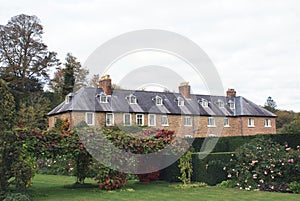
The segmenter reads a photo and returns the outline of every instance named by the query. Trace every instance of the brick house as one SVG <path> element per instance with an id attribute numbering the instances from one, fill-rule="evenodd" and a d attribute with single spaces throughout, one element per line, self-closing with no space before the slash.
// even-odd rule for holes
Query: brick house
<path id="1" fill-rule="evenodd" d="M 124 126 L 137 125 L 174 130 L 177 135 L 184 137 L 202 137 L 218 135 L 225 136 L 245 135 L 268 134 L 276 134 L 276 115 L 270 112 L 241 96 L 236 96 L 236 91 L 233 89 L 229 89 L 225 96 L 216 96 L 191 94 L 189 83 L 182 83 L 179 87 L 179 93 L 116 89 L 112 89 L 111 80 L 109 76 L 103 76 L 99 82 L 98 88 L 90 87 L 83 87 L 75 93 L 71 93 L 67 95 L 65 101 L 48 113 L 49 123 L 49 129 L 53 128 L 57 118 L 64 119 L 68 119 L 72 128 L 82 121 L 85 121 L 88 125 L 101 126 L 109 126 L 120 125 Z"/>

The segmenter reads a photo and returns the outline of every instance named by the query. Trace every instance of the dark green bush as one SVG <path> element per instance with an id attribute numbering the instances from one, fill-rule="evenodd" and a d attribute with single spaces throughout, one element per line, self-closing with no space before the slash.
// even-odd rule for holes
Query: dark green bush
<path id="1" fill-rule="evenodd" d="M 221 182 L 226 179 L 227 179 L 227 174 L 225 170 L 223 169 L 229 162 L 231 155 L 231 153 L 213 153 L 208 155 L 203 159 L 199 159 L 199 154 L 195 153 L 192 156 L 192 168 L 193 166 L 192 181 L 195 182 L 203 182 L 208 184 L 209 185 L 216 185 L 216 184 Z M 162 170 L 161 177 L 161 179 L 167 181 L 171 182 L 175 182 L 179 181 L 177 177 L 181 174 L 180 173 L 178 166 L 178 161 L 177 161 L 168 167 Z"/>
<path id="2" fill-rule="evenodd" d="M 288 190 L 294 193 L 299 194 L 300 194 L 300 182 L 294 181 L 295 182 L 291 182 L 288 187 Z"/>
<path id="3" fill-rule="evenodd" d="M 250 136 L 240 136 L 220 137 L 218 141 L 212 152 L 233 152 L 239 147 L 243 145 L 256 138 L 268 138 L 275 142 L 276 142 L 282 145 L 288 144 L 289 147 L 296 149 L 299 144 L 300 146 L 300 133 L 298 134 L 269 134 Z M 195 152 L 199 152 L 203 143 L 205 139 L 206 138 L 195 138 L 192 144 L 192 148 L 193 147 Z"/>
<path id="4" fill-rule="evenodd" d="M 30 145 L 26 143 L 26 136 L 22 135 L 17 132 L 1 132 L 0 135 L 0 191 L 0 195 L 3 195 L 8 189 L 11 185 L 15 186 L 17 190 L 24 190 L 31 185 L 31 180 L 34 175 L 35 171 L 35 162 L 30 152 Z"/>
<path id="5" fill-rule="evenodd" d="M 30 201 L 32 200 L 29 195 L 22 193 L 9 193 L 7 194 L 6 194 L 4 199 L 2 200 L 5 201 Z"/>

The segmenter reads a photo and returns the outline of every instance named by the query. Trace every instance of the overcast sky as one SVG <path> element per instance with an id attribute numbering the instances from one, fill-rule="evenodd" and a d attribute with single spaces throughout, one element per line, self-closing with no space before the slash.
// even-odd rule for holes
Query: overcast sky
<path id="1" fill-rule="evenodd" d="M 84 63 L 89 55 L 99 46 L 111 38 L 127 32 L 143 29 L 159 29 L 171 31 L 185 36 L 193 41 L 206 52 L 216 67 L 222 80 L 224 88 L 235 88 L 238 94 L 245 97 L 260 105 L 264 105 L 268 96 L 272 97 L 277 103 L 279 109 L 293 110 L 300 112 L 300 0 L 248 0 L 200 1 L 150 0 L 146 1 L 140 0 L 57 0 L 18 0 L 6 1 L 0 0 L 0 24 L 5 25 L 11 17 L 20 14 L 36 15 L 40 19 L 44 29 L 43 42 L 48 45 L 49 50 L 57 52 L 60 59 L 64 60 L 65 55 L 70 52 Z M 163 63 L 170 57 L 163 55 L 150 59 L 148 55 L 138 55 L 134 59 L 143 58 L 150 65 L 159 58 L 165 61 L 157 64 Z M 185 76 L 186 81 L 190 81 L 194 92 L 201 91 L 200 87 L 192 77 Z M 112 79 L 121 79 L 126 70 L 121 71 L 110 71 Z M 124 66 L 135 62 L 129 59 L 128 63 Z M 175 62 L 170 59 L 169 65 Z"/>

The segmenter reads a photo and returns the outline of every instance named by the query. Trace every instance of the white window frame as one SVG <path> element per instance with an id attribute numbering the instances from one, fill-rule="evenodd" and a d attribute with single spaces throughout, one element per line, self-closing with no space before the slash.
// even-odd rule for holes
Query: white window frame
<path id="1" fill-rule="evenodd" d="M 158 105 L 163 105 L 163 100 L 160 96 L 156 96 L 155 101 L 157 106 Z"/>
<path id="2" fill-rule="evenodd" d="M 204 99 L 202 99 L 201 103 L 202 107 L 208 107 L 208 100 Z"/>
<path id="3" fill-rule="evenodd" d="M 183 98 L 179 97 L 178 97 L 177 101 L 178 99 L 178 106 L 184 106 L 185 103 Z"/>
<path id="4" fill-rule="evenodd" d="M 86 112 L 85 115 L 85 122 L 88 123 L 86 124 L 90 126 L 95 125 L 95 116 L 94 112 Z M 90 117 L 92 118 L 91 121 L 93 122 L 89 122 L 88 114 L 89 115 L 93 115 Z"/>
<path id="5" fill-rule="evenodd" d="M 156 115 L 154 114 L 148 114 L 148 126 L 156 126 Z M 151 120 L 150 122 L 151 118 L 152 116 L 153 118 L 153 124 L 151 124 Z"/>
<path id="6" fill-rule="evenodd" d="M 131 126 L 132 124 L 132 115 L 129 113 L 124 113 L 123 116 L 123 125 L 126 126 Z M 129 115 L 129 124 L 126 123 L 126 116 Z"/>
<path id="7" fill-rule="evenodd" d="M 136 114 L 136 125 L 140 126 L 144 126 L 144 114 Z M 143 118 L 141 119 L 142 123 L 140 124 L 138 124 L 138 120 L 139 118 L 137 117 L 141 116 Z"/>
<path id="8" fill-rule="evenodd" d="M 254 118 L 248 118 L 248 127 L 255 127 L 255 123 Z"/>
<path id="9" fill-rule="evenodd" d="M 161 115 L 161 125 L 164 126 L 169 126 L 168 121 L 168 116 L 167 115 L 163 115 L 162 117 Z M 162 123 L 165 121 L 163 121 L 164 117 L 166 120 L 166 124 Z"/>
<path id="10" fill-rule="evenodd" d="M 219 99 L 217 102 L 217 106 L 220 108 L 224 108 L 224 101 L 223 101 Z"/>
<path id="11" fill-rule="evenodd" d="M 107 126 L 113 126 L 114 124 L 114 114 L 112 113 L 106 113 L 105 124 Z M 111 123 L 109 124 L 107 123 L 108 117 L 109 116 L 111 115 L 112 119 L 111 118 Z"/>
<path id="12" fill-rule="evenodd" d="M 99 94 L 96 96 L 99 98 L 99 102 L 102 103 L 107 103 L 108 102 L 107 95 L 103 93 Z M 106 99 L 102 100 L 103 96 L 105 98 Z"/>
<path id="13" fill-rule="evenodd" d="M 224 118 L 223 123 L 225 128 L 226 127 L 230 127 L 230 125 L 229 118 Z"/>
<path id="14" fill-rule="evenodd" d="M 190 116 L 185 116 L 184 119 L 184 126 L 192 126 L 192 117 Z"/>
<path id="15" fill-rule="evenodd" d="M 216 127 L 216 125 L 215 118 L 213 117 L 208 117 L 208 122 L 207 126 L 210 127 Z"/>
<path id="16" fill-rule="evenodd" d="M 267 127 L 272 127 L 271 122 L 271 120 L 269 119 L 265 119 L 264 122 L 264 126 Z"/>
<path id="17" fill-rule="evenodd" d="M 70 94 L 66 95 L 65 100 L 66 105 L 67 104 L 71 102 L 72 100 L 73 94 L 72 93 L 68 93 Z"/>
<path id="18" fill-rule="evenodd" d="M 131 94 L 130 94 L 128 98 L 130 100 L 128 100 L 130 104 L 137 104 L 137 99 L 135 95 Z"/>
<path id="19" fill-rule="evenodd" d="M 229 104 L 229 108 L 232 110 L 236 109 L 235 108 L 235 103 L 233 101 L 229 101 L 228 104 Z"/>

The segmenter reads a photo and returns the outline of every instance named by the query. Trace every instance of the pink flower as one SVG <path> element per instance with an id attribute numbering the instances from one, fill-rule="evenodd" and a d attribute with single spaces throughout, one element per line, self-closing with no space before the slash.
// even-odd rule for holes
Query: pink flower
<path id="1" fill-rule="evenodd" d="M 259 175 L 255 174 L 253 175 L 253 179 L 257 179 L 257 176 Z"/>
<path id="2" fill-rule="evenodd" d="M 293 159 L 289 159 L 288 162 L 290 163 L 294 163 L 294 159 L 292 158 Z"/>
<path id="3" fill-rule="evenodd" d="M 233 177 L 232 176 L 229 172 L 228 177 L 229 178 Z"/>

